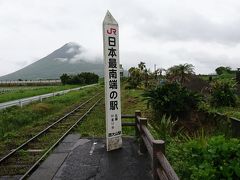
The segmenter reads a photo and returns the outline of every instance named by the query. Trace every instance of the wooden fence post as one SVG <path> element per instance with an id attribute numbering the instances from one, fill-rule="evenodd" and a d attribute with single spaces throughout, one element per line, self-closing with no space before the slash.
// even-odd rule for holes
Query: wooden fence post
<path id="1" fill-rule="evenodd" d="M 153 150 L 152 154 L 153 152 L 152 167 L 153 179 L 155 180 L 159 180 L 159 175 L 158 177 L 157 169 L 159 166 L 158 160 L 157 157 L 157 153 L 159 152 L 163 152 L 161 153 L 165 154 L 165 142 L 162 140 L 154 140 L 153 143 Z"/>
<path id="2" fill-rule="evenodd" d="M 140 110 L 136 110 L 135 113 L 135 126 L 136 124 L 135 129 L 135 135 L 137 139 L 139 136 L 139 131 L 137 126 L 138 122 L 138 117 L 141 117 L 141 111 Z"/>
<path id="3" fill-rule="evenodd" d="M 140 140 L 139 144 L 140 148 L 139 146 L 140 150 L 141 153 L 146 153 L 147 152 L 147 148 L 142 137 L 142 136 L 144 133 L 142 129 L 142 127 L 144 124 L 147 128 L 147 118 L 142 118 L 138 119 L 141 121 L 139 122 L 140 128 Z"/>

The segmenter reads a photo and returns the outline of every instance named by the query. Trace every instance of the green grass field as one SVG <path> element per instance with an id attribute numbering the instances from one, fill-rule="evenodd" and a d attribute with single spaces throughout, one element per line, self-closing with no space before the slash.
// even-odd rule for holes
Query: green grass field
<path id="1" fill-rule="evenodd" d="M 6 92 L 7 93 L 0 94 L 0 103 L 9 101 L 18 99 L 25 98 L 38 95 L 50 93 L 54 92 L 68 89 L 72 88 L 79 87 L 79 85 L 61 85 L 59 86 L 50 86 L 38 87 L 32 88 L 34 87 L 29 86 L 29 88 L 24 87 L 22 88 L 13 88 L 14 90 Z M 9 89 L 11 88 L 6 88 Z M 3 89 L 2 87 L 1 89 Z"/>
<path id="2" fill-rule="evenodd" d="M 88 137 L 105 137 L 106 132 L 105 115 L 104 98 L 99 104 L 84 121 L 75 131 L 79 133 L 83 136 Z M 122 110 L 122 114 L 134 114 L 136 109 L 137 110 L 141 110 L 143 113 L 146 112 L 146 106 L 142 99 L 141 95 L 143 91 L 141 90 L 127 90 L 123 88 L 122 87 L 121 96 L 122 105 L 121 106 Z M 123 135 L 134 135 L 135 131 L 134 127 L 123 127 Z M 134 119 L 122 119 L 122 122 L 134 122 Z"/>
<path id="3" fill-rule="evenodd" d="M 98 85 L 98 86 L 91 87 L 79 90 L 80 91 L 74 91 L 61 96 L 57 96 L 46 99 L 44 102 L 38 102 L 27 105 L 22 108 L 18 107 L 12 107 L 4 110 L 0 110 L 0 155 L 8 149 L 10 149 L 23 142 L 27 139 L 35 134 L 50 124 L 58 118 L 63 116 L 64 114 L 68 112 L 81 103 L 85 101 L 94 95 L 102 89 L 102 86 Z"/>

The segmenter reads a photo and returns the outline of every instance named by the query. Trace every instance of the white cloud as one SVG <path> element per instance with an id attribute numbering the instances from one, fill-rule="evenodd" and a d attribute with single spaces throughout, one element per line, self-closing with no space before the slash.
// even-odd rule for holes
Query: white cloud
<path id="1" fill-rule="evenodd" d="M 54 60 L 62 62 L 65 62 L 69 60 L 66 58 L 55 58 Z"/>
<path id="2" fill-rule="evenodd" d="M 95 1 L 71 0 L 53 0 L 49 1 L 33 0 L 23 0 L 19 1 L 9 0 L 0 0 L 0 64 L 0 75 L 6 74 L 25 66 L 26 62 L 30 63 L 47 55 L 68 42 L 76 42 L 86 48 L 80 58 L 89 59 L 96 59 L 102 56 L 102 22 L 108 8 L 120 24 L 120 61 L 126 68 L 135 65 L 141 60 L 145 61 L 151 68 L 155 63 L 159 67 L 168 67 L 175 64 L 188 62 L 194 64 L 198 72 L 205 73 L 214 72 L 215 66 L 222 65 L 229 65 L 235 68 L 239 66 L 240 53 L 240 35 L 239 31 L 240 27 L 240 1 L 234 0 L 184 0 L 180 1 L 176 0 L 161 0 L 157 1 L 151 0 L 134 0 L 130 1 L 126 0 L 116 1 L 107 0 Z M 79 59 L 78 55 L 70 61 L 75 63 Z M 69 52 L 74 49 L 69 49 Z"/>
<path id="3" fill-rule="evenodd" d="M 73 48 L 69 48 L 66 53 L 71 53 L 75 52 L 75 49 Z"/>
<path id="4" fill-rule="evenodd" d="M 69 60 L 70 63 L 79 63 L 83 60 L 88 62 L 92 62 L 99 61 L 101 58 L 101 56 L 97 54 L 96 53 L 96 52 L 90 49 L 81 48 L 79 52 L 80 53 L 77 53 L 74 57 Z"/>

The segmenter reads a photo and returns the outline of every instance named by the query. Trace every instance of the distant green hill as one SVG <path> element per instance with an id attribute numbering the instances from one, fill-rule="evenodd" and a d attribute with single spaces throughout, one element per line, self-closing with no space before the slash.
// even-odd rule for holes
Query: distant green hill
<path id="1" fill-rule="evenodd" d="M 21 69 L 17 71 L 4 76 L 0 77 L 0 80 L 15 80 L 20 79 L 25 80 L 48 79 L 58 79 L 63 73 L 74 74 L 84 72 L 93 72 L 99 75 L 99 76 L 103 76 L 104 72 L 104 68 L 102 60 L 98 59 L 94 59 L 90 60 L 85 59 L 81 56 L 84 52 L 82 50 L 81 46 L 75 43 L 68 43 L 56 50 L 47 56 Z"/>

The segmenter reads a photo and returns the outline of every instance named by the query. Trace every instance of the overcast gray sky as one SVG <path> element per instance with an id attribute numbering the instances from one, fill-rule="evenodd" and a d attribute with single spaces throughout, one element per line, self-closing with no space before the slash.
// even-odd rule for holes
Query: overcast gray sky
<path id="1" fill-rule="evenodd" d="M 119 1 L 108 0 L 0 0 L 0 75 L 4 75 L 19 69 L 45 56 L 66 43 L 71 42 L 75 42 L 81 45 L 93 56 L 97 56 L 102 57 L 102 22 L 107 10 L 109 10 L 118 22 L 120 27 L 120 61 L 126 68 L 137 65 L 138 61 L 143 61 L 152 69 L 155 63 L 159 67 L 167 68 L 173 65 L 183 63 L 190 63 L 194 65 L 197 73 L 212 73 L 216 67 L 221 65 L 235 68 L 240 67 L 240 0 L 143 0 L 117 0 Z"/>

